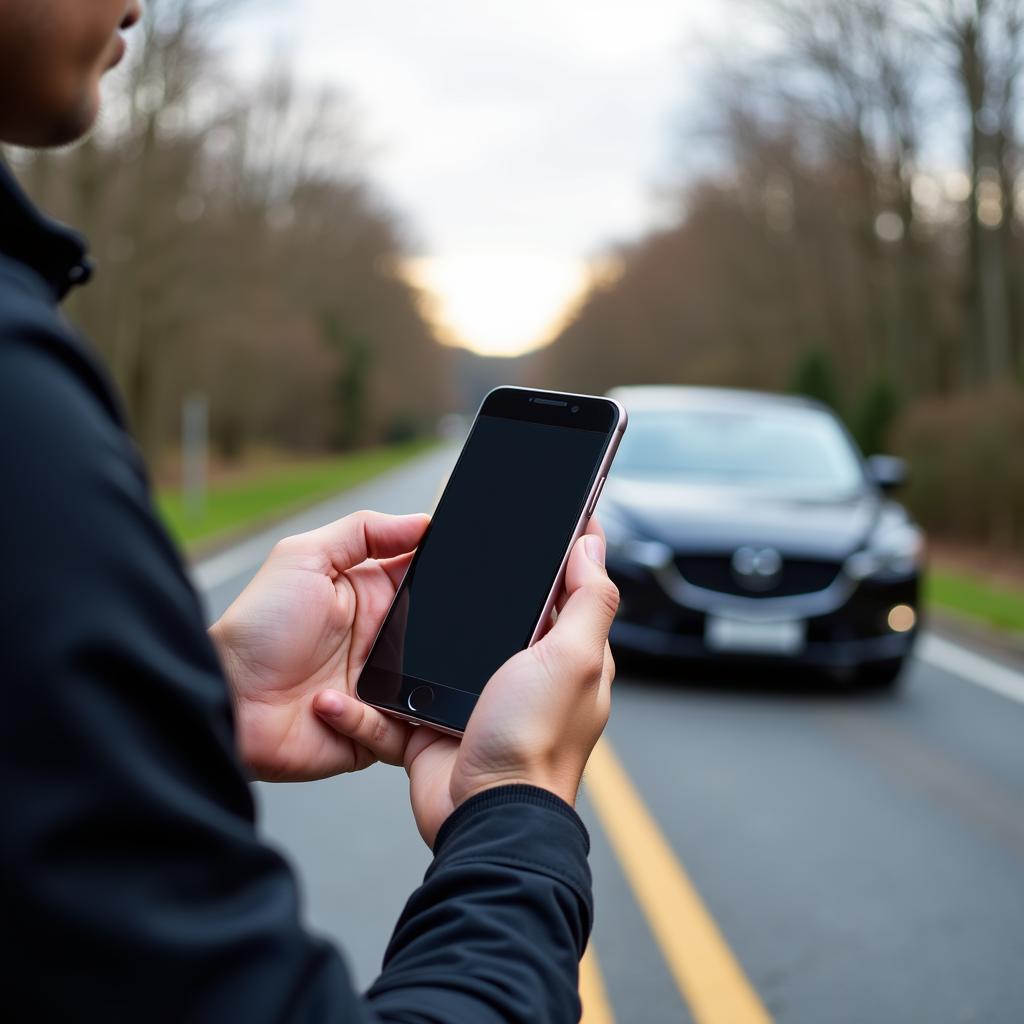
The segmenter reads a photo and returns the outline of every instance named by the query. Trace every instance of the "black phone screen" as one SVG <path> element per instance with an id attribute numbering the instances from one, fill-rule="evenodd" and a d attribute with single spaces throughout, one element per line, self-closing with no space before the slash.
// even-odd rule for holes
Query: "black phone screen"
<path id="1" fill-rule="evenodd" d="M 392 703 L 417 682 L 435 684 L 477 696 L 496 669 L 528 644 L 592 487 L 617 418 L 613 403 L 591 398 L 603 408 L 585 410 L 569 399 L 538 406 L 531 393 L 506 388 L 484 404 L 364 671 L 371 693 L 360 683 L 360 695 L 375 702 L 372 680 L 392 679 L 375 697 Z"/>

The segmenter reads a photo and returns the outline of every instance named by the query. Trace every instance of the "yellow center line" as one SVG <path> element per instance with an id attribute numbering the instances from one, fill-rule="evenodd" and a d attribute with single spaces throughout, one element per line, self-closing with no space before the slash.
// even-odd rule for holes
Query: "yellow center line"
<path id="1" fill-rule="evenodd" d="M 697 1024 L 770 1024 L 771 1018 L 674 853 L 606 739 L 601 741 L 592 755 L 585 778 L 588 796 L 680 991 Z"/>
<path id="2" fill-rule="evenodd" d="M 594 945 L 592 939 L 580 964 L 579 989 L 583 1012 L 580 1024 L 614 1024 L 614 1015 L 608 999 Z"/>

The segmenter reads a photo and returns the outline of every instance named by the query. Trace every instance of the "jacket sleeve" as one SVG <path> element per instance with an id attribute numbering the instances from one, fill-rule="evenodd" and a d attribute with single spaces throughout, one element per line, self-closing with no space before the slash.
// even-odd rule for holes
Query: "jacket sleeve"
<path id="1" fill-rule="evenodd" d="M 443 826 L 435 845 L 435 857 L 422 887 L 409 899 L 386 954 L 384 972 L 367 994 L 373 1008 L 388 1021 L 576 1021 L 581 1013 L 577 994 L 578 966 L 590 931 L 592 912 L 587 854 L 590 846 L 584 824 L 569 806 L 546 791 L 524 786 L 510 786 L 488 791 L 464 803 Z M 409 1011 L 411 1006 L 424 1007 L 420 1015 Z"/>
<path id="2" fill-rule="evenodd" d="M 0 515 L 0 687 L 0 794 L 5 1002 L 26 1008 L 22 1018 L 224 1022 L 341 1021 L 559 1021 L 577 1019 L 576 969 L 590 925 L 586 832 L 570 808 L 539 790 L 511 788 L 471 800 L 444 826 L 430 871 L 403 913 L 380 978 L 366 997 L 356 994 L 339 954 L 302 928 L 295 879 L 282 859 L 257 839 L 250 791 L 236 756 L 230 696 L 180 560 L 153 513 L 148 488 L 126 436 L 71 362 L 55 356 L 54 338 L 0 336 L 0 465 L 4 486 Z"/>

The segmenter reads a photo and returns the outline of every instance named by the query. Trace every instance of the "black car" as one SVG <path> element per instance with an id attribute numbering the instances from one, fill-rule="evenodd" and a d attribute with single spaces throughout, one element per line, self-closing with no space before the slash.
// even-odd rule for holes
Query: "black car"
<path id="1" fill-rule="evenodd" d="M 601 519 L 608 535 L 608 569 L 620 589 L 622 605 L 611 635 L 616 649 L 653 655 L 718 661 L 800 664 L 846 680 L 881 686 L 894 684 L 917 636 L 924 536 L 902 507 L 887 495 L 904 481 L 902 460 L 881 456 L 864 459 L 842 424 L 828 408 L 808 399 L 734 390 L 640 386 L 612 392 L 627 407 L 631 421 L 602 498 Z"/>

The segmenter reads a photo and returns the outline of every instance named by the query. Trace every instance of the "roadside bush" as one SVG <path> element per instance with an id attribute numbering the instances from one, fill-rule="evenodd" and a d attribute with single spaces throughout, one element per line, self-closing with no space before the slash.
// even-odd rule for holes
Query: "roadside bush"
<path id="1" fill-rule="evenodd" d="M 861 394 L 851 416 L 851 429 L 865 455 L 884 453 L 888 448 L 892 429 L 899 414 L 901 403 L 895 385 L 888 376 L 878 376 Z"/>
<path id="2" fill-rule="evenodd" d="M 801 355 L 794 368 L 789 389 L 792 393 L 817 400 L 837 411 L 841 411 L 841 401 L 833 361 L 829 352 L 822 348 L 808 350 Z"/>
<path id="3" fill-rule="evenodd" d="M 1024 440 L 1024 392 L 1009 388 L 989 392 L 921 403 L 909 408 L 894 432 L 895 449 L 910 461 L 911 480 L 903 498 L 927 529 L 950 538 L 987 544 L 995 548 L 1024 550 L 1024 460 L 1020 451 Z"/>

